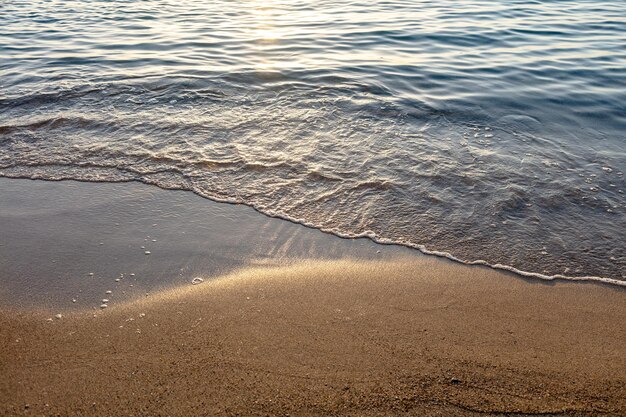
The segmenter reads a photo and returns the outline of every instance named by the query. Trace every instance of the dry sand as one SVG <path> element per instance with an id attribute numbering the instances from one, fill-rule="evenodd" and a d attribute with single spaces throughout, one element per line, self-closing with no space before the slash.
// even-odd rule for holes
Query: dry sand
<path id="1" fill-rule="evenodd" d="M 3 310 L 0 317 L 0 415 L 156 415 L 179 416 L 202 415 L 396 415 L 436 416 L 475 415 L 626 415 L 626 291 L 595 284 L 532 282 L 480 267 L 468 267 L 426 258 L 392 262 L 311 262 L 284 268 L 244 270 L 204 284 L 184 287 L 98 312 L 78 311 L 47 322 L 50 313 Z"/>

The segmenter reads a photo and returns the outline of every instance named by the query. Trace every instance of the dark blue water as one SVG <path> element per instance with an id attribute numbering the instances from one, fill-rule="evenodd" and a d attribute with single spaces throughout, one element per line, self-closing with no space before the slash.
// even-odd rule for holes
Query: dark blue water
<path id="1" fill-rule="evenodd" d="M 287 218 L 344 236 L 369 236 L 380 241 L 404 244 L 469 262 L 480 261 L 543 276 L 596 277 L 626 281 L 626 4 L 622 1 L 371 1 L 365 2 L 292 0 L 195 2 L 194 1 L 13 1 L 0 3 L 0 176 L 99 181 L 137 180 L 167 188 L 190 189 L 208 198 L 248 204 L 267 214 Z"/>

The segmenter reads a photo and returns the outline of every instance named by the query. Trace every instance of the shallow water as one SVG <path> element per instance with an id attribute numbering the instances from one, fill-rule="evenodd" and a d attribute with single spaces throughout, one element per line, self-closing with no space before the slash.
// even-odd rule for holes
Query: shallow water
<path id="1" fill-rule="evenodd" d="M 135 180 L 170 188 L 190 189 L 208 198 L 247 204 L 266 214 L 287 218 L 344 236 L 366 236 L 452 256 L 463 261 L 483 261 L 541 275 L 594 276 L 626 281 L 626 143 L 626 13 L 623 1 L 367 1 L 148 1 L 16 1 L 0 3 L 0 176 L 101 181 Z"/>

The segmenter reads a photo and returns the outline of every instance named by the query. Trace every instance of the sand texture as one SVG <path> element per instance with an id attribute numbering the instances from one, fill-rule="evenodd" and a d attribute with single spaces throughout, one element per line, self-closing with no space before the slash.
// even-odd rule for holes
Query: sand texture
<path id="1" fill-rule="evenodd" d="M 480 267 L 468 267 L 426 258 L 379 262 L 307 262 L 284 268 L 247 269 L 198 285 L 190 285 L 100 311 L 86 310 L 66 313 L 50 322 L 51 312 L 4 309 L 0 315 L 0 415 L 92 415 L 179 416 L 202 415 L 359 415 L 411 415 L 420 416 L 511 415 L 626 416 L 626 294 L 623 290 L 592 284 L 532 282 Z"/>

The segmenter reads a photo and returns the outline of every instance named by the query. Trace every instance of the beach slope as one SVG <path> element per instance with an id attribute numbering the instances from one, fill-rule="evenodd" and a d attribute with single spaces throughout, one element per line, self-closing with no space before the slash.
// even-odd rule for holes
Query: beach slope
<path id="1" fill-rule="evenodd" d="M 244 269 L 217 279 L 164 292 L 101 311 L 87 310 L 64 313 L 58 320 L 51 312 L 4 309 L 0 314 L 0 415 L 292 415 L 446 415 L 626 415 L 626 295 L 623 290 L 602 285 L 529 281 L 485 268 L 458 265 L 432 258 L 379 262 L 304 262 L 290 267 Z"/>

